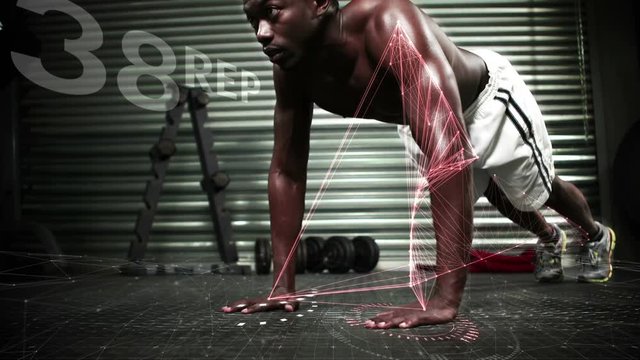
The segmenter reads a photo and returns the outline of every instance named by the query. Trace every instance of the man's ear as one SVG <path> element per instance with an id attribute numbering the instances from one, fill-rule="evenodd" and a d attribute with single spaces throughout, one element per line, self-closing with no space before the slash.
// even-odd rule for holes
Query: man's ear
<path id="1" fill-rule="evenodd" d="M 331 3 L 331 0 L 314 0 L 316 7 L 316 16 L 320 17 L 324 15 L 330 7 Z"/>

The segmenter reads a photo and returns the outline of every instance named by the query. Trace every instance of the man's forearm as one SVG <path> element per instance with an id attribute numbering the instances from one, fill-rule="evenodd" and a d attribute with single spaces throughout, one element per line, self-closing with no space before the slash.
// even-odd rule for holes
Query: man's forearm
<path id="1" fill-rule="evenodd" d="M 458 291 L 461 296 L 466 277 L 466 267 L 471 247 L 473 226 L 472 187 L 471 169 L 467 167 L 451 176 L 448 180 L 443 182 L 436 188 L 431 191 L 431 204 L 437 242 L 437 260 L 438 282 Z"/>
<path id="2" fill-rule="evenodd" d="M 302 178 L 296 179 L 281 171 L 270 171 L 269 178 L 269 202 L 274 268 L 274 288 L 288 292 L 295 292 L 295 253 L 283 272 L 286 260 L 300 231 L 304 212 L 304 202 L 306 183 L 306 179 Z"/>

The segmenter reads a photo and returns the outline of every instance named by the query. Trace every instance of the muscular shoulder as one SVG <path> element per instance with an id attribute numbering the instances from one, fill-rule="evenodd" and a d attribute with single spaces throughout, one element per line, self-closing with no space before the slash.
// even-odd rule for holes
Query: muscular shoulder
<path id="1" fill-rule="evenodd" d="M 427 45 L 438 41 L 433 32 L 433 21 L 419 8 L 414 3 L 409 0 L 352 0 L 344 9 L 345 26 L 351 26 L 353 30 L 361 33 L 362 39 L 367 47 L 375 46 L 379 44 L 384 47 L 398 25 L 401 25 L 403 30 L 410 38 L 417 39 L 421 39 Z"/>
<path id="2" fill-rule="evenodd" d="M 363 26 L 362 30 L 368 32 L 386 30 L 383 28 L 389 28 L 393 29 L 398 21 L 403 20 L 411 20 L 413 21 L 427 17 L 422 11 L 409 0 L 352 0 L 343 10 L 345 17 L 345 22 L 351 23 L 348 25 Z"/>
<path id="3" fill-rule="evenodd" d="M 359 34 L 366 50 L 374 58 L 381 53 L 399 24 L 403 31 L 413 40 L 420 49 L 425 51 L 432 46 L 437 46 L 438 41 L 433 31 L 433 22 L 424 12 L 409 0 L 352 0 L 343 10 L 345 29 Z"/>

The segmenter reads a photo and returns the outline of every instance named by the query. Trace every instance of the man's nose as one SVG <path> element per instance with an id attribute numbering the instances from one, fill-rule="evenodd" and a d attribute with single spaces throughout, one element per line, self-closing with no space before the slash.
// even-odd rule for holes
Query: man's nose
<path id="1" fill-rule="evenodd" d="M 261 20 L 259 23 L 258 29 L 256 35 L 257 39 L 263 46 L 267 46 L 271 41 L 273 38 L 273 31 L 269 23 L 265 20 Z"/>

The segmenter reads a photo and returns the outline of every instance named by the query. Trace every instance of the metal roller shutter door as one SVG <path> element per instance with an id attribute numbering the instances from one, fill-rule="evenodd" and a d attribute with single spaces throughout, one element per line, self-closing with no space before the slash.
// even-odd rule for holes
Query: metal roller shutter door
<path id="1" fill-rule="evenodd" d="M 266 186 L 272 143 L 272 108 L 275 101 L 270 66 L 244 17 L 240 0 L 187 0 L 113 1 L 79 0 L 75 1 L 98 21 L 104 36 L 104 44 L 93 53 L 106 65 L 107 83 L 98 93 L 84 96 L 68 96 L 49 91 L 25 81 L 22 88 L 21 118 L 28 132 L 24 135 L 22 156 L 24 215 L 50 226 L 65 253 L 125 258 L 137 212 L 143 206 L 141 196 L 151 171 L 147 151 L 157 139 L 164 122 L 164 114 L 138 108 L 125 99 L 116 82 L 118 71 L 131 64 L 123 55 L 122 40 L 126 33 L 134 30 L 147 32 L 167 43 L 178 61 L 171 77 L 182 84 L 191 69 L 186 69 L 185 54 L 194 50 L 207 56 L 215 70 L 206 78 L 213 88 L 208 127 L 212 129 L 221 166 L 232 178 L 227 197 L 227 208 L 232 212 L 234 232 L 242 262 L 251 262 L 254 238 L 269 234 Z M 598 191 L 589 67 L 580 55 L 578 1 L 570 0 L 417 1 L 461 47 L 487 47 L 506 55 L 524 77 L 540 103 L 553 143 L 557 173 L 581 188 L 597 212 Z M 365 234 L 378 239 L 383 267 L 407 259 L 408 248 L 404 151 L 393 126 L 360 119 L 361 126 L 338 173 L 311 223 L 308 234 L 355 236 Z M 206 197 L 199 187 L 201 175 L 189 121 L 182 122 L 177 154 L 170 164 L 147 255 L 159 261 L 208 260 L 217 258 Z M 61 12 L 30 16 L 30 25 L 43 43 L 42 60 L 53 74 L 78 77 L 79 64 L 61 50 L 62 39 L 79 37 L 80 29 L 76 21 Z M 316 108 L 313 124 L 307 199 L 310 204 L 349 122 Z M 519 243 L 531 236 L 516 230 L 483 199 L 476 206 L 478 230 L 492 232 L 474 245 L 485 248 Z M 253 73 L 260 79 L 260 91 L 245 101 L 222 96 L 215 86 L 225 81 L 225 90 L 240 97 L 242 71 Z M 144 94 L 160 95 L 163 84 L 150 77 L 141 77 L 138 83 Z M 162 63 L 159 51 L 147 45 L 141 49 L 142 58 L 154 67 Z M 218 61 L 233 66 L 224 76 L 215 74 Z"/>

